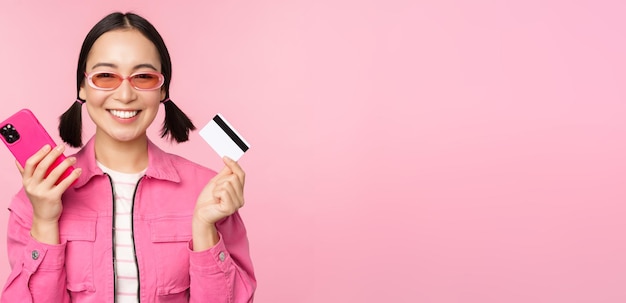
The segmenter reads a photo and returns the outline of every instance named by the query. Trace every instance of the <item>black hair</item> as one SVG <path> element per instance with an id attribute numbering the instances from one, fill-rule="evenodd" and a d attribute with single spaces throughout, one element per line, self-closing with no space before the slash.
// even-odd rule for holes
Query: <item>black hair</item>
<path id="1" fill-rule="evenodd" d="M 72 147 L 82 147 L 82 135 L 81 104 L 85 102 L 78 95 L 85 79 L 86 64 L 89 53 L 93 45 L 98 38 L 109 31 L 124 29 L 136 29 L 155 45 L 160 57 L 161 65 L 161 72 L 164 76 L 165 80 L 162 88 L 165 93 L 164 105 L 165 111 L 165 117 L 161 131 L 161 137 L 167 137 L 179 143 L 187 141 L 189 136 L 189 132 L 196 129 L 191 121 L 169 98 L 169 88 L 172 76 L 172 69 L 170 56 L 162 37 L 151 23 L 139 15 L 132 13 L 115 12 L 108 15 L 99 21 L 89 32 L 84 40 L 80 51 L 76 73 L 77 97 L 78 102 L 74 102 L 68 110 L 59 117 L 59 130 L 61 139 Z"/>

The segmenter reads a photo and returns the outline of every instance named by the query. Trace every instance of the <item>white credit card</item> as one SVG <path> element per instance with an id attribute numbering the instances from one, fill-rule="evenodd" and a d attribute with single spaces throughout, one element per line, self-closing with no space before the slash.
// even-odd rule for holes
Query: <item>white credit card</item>
<path id="1" fill-rule="evenodd" d="M 249 148 L 250 146 L 245 140 L 219 112 L 207 125 L 200 130 L 199 134 L 211 147 L 220 157 L 226 156 L 236 161 L 238 161 Z"/>

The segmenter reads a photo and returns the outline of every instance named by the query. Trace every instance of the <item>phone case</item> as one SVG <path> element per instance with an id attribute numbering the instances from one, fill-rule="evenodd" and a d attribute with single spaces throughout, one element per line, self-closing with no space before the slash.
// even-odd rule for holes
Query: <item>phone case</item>
<path id="1" fill-rule="evenodd" d="M 56 145 L 50 136 L 31 111 L 27 109 L 22 109 L 7 119 L 0 123 L 0 137 L 4 143 L 15 157 L 24 168 L 26 160 L 48 143 L 53 149 Z M 47 171 L 46 176 L 67 157 L 60 155 Z M 63 180 L 66 177 L 73 171 L 73 167 L 69 167 L 63 174 L 59 180 Z"/>

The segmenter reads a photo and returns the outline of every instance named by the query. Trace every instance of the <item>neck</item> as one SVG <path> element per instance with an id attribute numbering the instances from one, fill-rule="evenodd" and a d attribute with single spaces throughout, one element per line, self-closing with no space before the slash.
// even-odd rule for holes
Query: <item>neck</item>
<path id="1" fill-rule="evenodd" d="M 113 140 L 107 136 L 95 136 L 95 154 L 97 160 L 105 166 L 113 170 L 125 173 L 137 173 L 147 168 L 148 164 L 148 143 L 146 135 L 135 140 L 124 142 Z"/>

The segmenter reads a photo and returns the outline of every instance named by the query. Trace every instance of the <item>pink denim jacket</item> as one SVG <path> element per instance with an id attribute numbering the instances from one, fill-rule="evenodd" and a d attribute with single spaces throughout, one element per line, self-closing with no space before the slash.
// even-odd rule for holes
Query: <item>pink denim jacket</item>
<path id="1" fill-rule="evenodd" d="M 205 251 L 195 252 L 191 250 L 191 226 L 192 216 L 198 194 L 206 184 L 217 173 L 180 157 L 164 152 L 149 141 L 149 165 L 145 175 L 137 184 L 133 208 L 133 229 L 139 280 L 139 302 L 252 302 L 256 284 L 245 228 L 240 215 L 236 213 L 218 222 L 217 227 L 221 239 L 217 245 Z M 29 234 L 32 218 L 32 207 L 23 189 L 11 201 L 8 231 L 8 255 L 12 269 L 2 293 L 1 302 L 114 302 L 115 285 L 114 281 L 112 220 L 113 216 L 112 182 L 96 165 L 93 137 L 77 155 L 76 166 L 84 170 L 72 188 L 66 191 L 62 198 L 64 208 L 59 223 L 61 245 L 49 245 L 37 242 Z"/>

